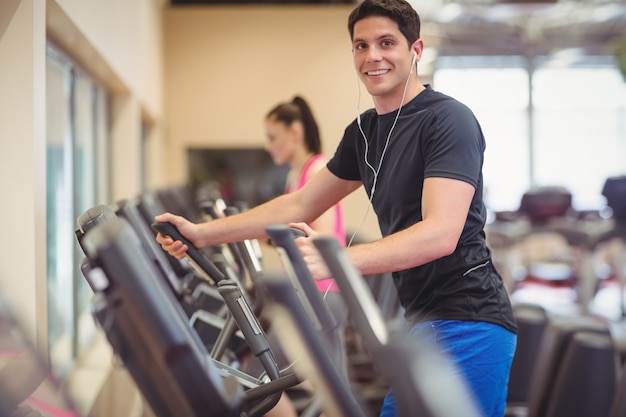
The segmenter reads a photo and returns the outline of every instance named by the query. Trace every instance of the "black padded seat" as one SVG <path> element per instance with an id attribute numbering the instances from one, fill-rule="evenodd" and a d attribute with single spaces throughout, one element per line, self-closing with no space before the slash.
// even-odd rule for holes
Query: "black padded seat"
<path id="1" fill-rule="evenodd" d="M 626 221 L 626 175 L 624 176 L 619 176 L 607 178 L 603 187 L 602 194 L 607 199 L 607 205 L 613 210 L 613 218 L 618 219 L 621 221 Z"/>
<path id="2" fill-rule="evenodd" d="M 617 355 L 610 335 L 595 332 L 581 331 L 573 335 L 565 351 L 562 362 L 555 380 L 551 395 L 548 402 L 545 417 L 597 417 L 608 416 L 615 389 L 618 367 Z"/>
<path id="3" fill-rule="evenodd" d="M 527 216 L 533 225 L 546 225 L 550 219 L 564 217 L 572 207 L 572 193 L 563 187 L 551 186 L 533 188 L 524 193 L 520 203 L 519 212 Z"/>
<path id="4" fill-rule="evenodd" d="M 564 368 L 565 359 L 571 342 L 577 334 L 582 333 L 599 335 L 607 340 L 612 338 L 608 324 L 602 321 L 587 317 L 553 317 L 548 323 L 544 331 L 532 375 L 530 389 L 528 395 L 528 417 L 547 417 L 547 413 L 550 408 L 556 391 L 560 389 L 557 383 L 560 374 Z M 558 417 L 572 417 L 566 413 Z M 599 417 L 602 415 L 593 415 L 592 417 Z"/>
<path id="5" fill-rule="evenodd" d="M 514 314 L 518 325 L 518 334 L 517 345 L 511 368 L 508 387 L 507 403 L 507 407 L 523 406 L 527 404 L 532 374 L 538 354 L 543 334 L 548 322 L 548 317 L 544 308 L 540 305 L 527 303 L 519 303 L 513 305 Z"/>

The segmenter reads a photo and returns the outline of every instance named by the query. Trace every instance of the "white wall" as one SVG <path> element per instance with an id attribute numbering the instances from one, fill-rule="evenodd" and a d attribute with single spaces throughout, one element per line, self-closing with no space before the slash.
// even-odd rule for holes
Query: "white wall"
<path id="1" fill-rule="evenodd" d="M 46 294 L 45 197 L 45 86 L 45 2 L 34 0 L 14 0 L 0 2 L 0 132 L 0 153 L 2 160 L 0 167 L 0 189 L 2 196 L 0 211 L 4 238 L 0 240 L 0 295 L 8 302 L 29 335 L 40 346 L 47 346 Z"/>
<path id="2" fill-rule="evenodd" d="M 354 70 L 347 21 L 352 5 L 302 5 L 266 6 L 247 6 L 173 7 L 166 10 L 164 18 L 164 53 L 165 111 L 167 122 L 167 178 L 174 183 L 187 182 L 186 150 L 190 147 L 222 148 L 253 147 L 262 148 L 266 140 L 263 130 L 263 120 L 267 111 L 279 102 L 290 100 L 296 94 L 300 94 L 308 100 L 320 125 L 324 154 L 332 155 L 346 127 L 356 115 L 358 105 L 362 111 L 373 105 L 364 87 L 360 105 L 358 101 L 357 77 Z M 364 191 L 359 190 L 345 200 L 347 228 L 354 229 L 361 223 L 368 204 Z M 379 235 L 375 214 L 371 211 L 361 232 L 370 237 Z"/>

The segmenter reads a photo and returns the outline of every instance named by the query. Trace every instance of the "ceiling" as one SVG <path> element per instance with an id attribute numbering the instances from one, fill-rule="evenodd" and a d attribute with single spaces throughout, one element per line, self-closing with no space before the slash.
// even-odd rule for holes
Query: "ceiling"
<path id="1" fill-rule="evenodd" d="M 169 3 L 174 6 L 181 5 L 204 5 L 227 4 L 356 4 L 355 0 L 169 0 Z"/>
<path id="2" fill-rule="evenodd" d="M 586 53 L 599 54 L 605 53 L 616 39 L 626 37 L 626 2 L 589 0 L 583 1 L 562 0 L 550 3 L 497 2 L 464 0 L 463 2 L 452 2 L 442 3 L 440 7 L 435 7 L 422 14 L 425 23 L 424 32 L 440 39 L 440 45 L 446 53 L 453 54 L 476 51 L 486 54 L 505 54 L 538 55 L 566 49 L 585 50 Z"/>
<path id="3" fill-rule="evenodd" d="M 428 39 L 428 46 L 436 46 L 440 54 L 451 55 L 467 54 L 496 55 L 538 55 L 550 53 L 556 50 L 576 50 L 590 54 L 603 54 L 611 51 L 611 46 L 617 38 L 626 38 L 626 0 L 450 0 L 410 0 L 422 18 L 422 36 Z M 172 6 L 187 5 L 243 4 L 356 4 L 356 0 L 169 0 Z"/>

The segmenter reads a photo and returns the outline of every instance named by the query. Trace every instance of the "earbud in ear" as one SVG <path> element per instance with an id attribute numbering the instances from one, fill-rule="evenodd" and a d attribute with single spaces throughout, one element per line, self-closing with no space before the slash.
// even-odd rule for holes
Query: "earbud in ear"
<path id="1" fill-rule="evenodd" d="M 414 70 L 416 64 L 417 58 L 417 54 L 415 50 L 413 50 L 413 55 L 412 59 L 410 73 L 408 74 L 412 74 Z"/>

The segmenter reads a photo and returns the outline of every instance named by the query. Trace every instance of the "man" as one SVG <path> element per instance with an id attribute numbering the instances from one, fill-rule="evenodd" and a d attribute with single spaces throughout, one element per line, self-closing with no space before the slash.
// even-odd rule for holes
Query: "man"
<path id="1" fill-rule="evenodd" d="M 444 351 L 453 359 L 468 383 L 485 417 L 503 416 L 509 371 L 516 344 L 516 326 L 509 299 L 500 276 L 494 268 L 485 240 L 484 228 L 486 215 L 483 199 L 482 167 L 485 142 L 479 123 L 467 107 L 421 83 L 415 68 L 423 53 L 419 16 L 405 0 L 364 0 L 349 15 L 348 27 L 352 41 L 354 66 L 361 81 L 373 98 L 375 108 L 362 113 L 346 129 L 334 156 L 325 167 L 299 191 L 284 195 L 237 216 L 197 225 L 169 214 L 157 217 L 157 221 L 171 221 L 195 245 L 202 247 L 218 243 L 264 237 L 264 226 L 273 223 L 310 222 L 344 197 L 363 185 L 377 214 L 383 239 L 347 248 L 350 259 L 363 275 L 392 273 L 401 303 L 412 326 L 411 333 L 420 337 L 434 336 Z M 310 241 L 316 234 L 304 223 L 293 224 L 306 231 L 310 238 L 296 241 L 315 279 L 328 278 L 329 272 Z M 169 253 L 181 258 L 187 247 L 159 235 L 158 240 Z M 385 399 L 381 416 L 396 416 L 395 402 L 391 392 Z"/>

